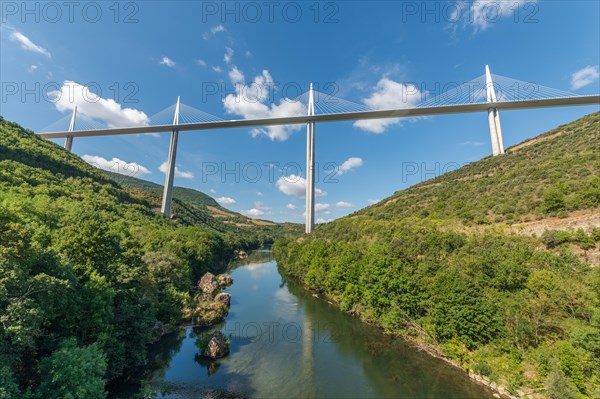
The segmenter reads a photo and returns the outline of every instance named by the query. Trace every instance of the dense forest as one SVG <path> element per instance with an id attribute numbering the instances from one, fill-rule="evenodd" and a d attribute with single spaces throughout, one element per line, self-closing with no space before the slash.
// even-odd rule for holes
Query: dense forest
<path id="1" fill-rule="evenodd" d="M 251 220 L 221 208 L 203 194 L 186 188 L 175 192 L 174 220 L 168 220 L 156 211 L 156 184 L 145 190 L 141 181 L 122 181 L 91 166 L 73 154 L 0 117 L 0 398 L 86 399 L 105 398 L 107 383 L 126 377 L 128 371 L 146 363 L 146 345 L 181 320 L 183 309 L 192 306 L 192 288 L 203 273 L 223 268 L 236 249 L 250 249 L 282 236 L 295 234 L 300 227 Z M 209 215 L 206 206 L 225 213 L 244 226 L 230 226 Z"/>
<path id="2" fill-rule="evenodd" d="M 600 229 L 596 221 L 583 228 L 569 229 L 560 220 L 596 218 L 600 211 L 600 113 L 595 113 L 509 149 L 504 156 L 489 157 L 397 193 L 375 205 L 330 223 L 318 226 L 313 234 L 297 239 L 282 239 L 274 245 L 275 256 L 282 271 L 366 322 L 381 326 L 386 332 L 404 337 L 435 354 L 442 356 L 492 384 L 504 387 L 511 395 L 559 399 L 600 398 L 600 280 L 599 255 Z M 527 233 L 526 222 L 549 227 L 542 233 Z"/>

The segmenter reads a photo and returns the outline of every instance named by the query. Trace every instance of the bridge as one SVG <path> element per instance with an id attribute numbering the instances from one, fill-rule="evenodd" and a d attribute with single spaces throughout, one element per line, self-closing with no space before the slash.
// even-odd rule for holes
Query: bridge
<path id="1" fill-rule="evenodd" d="M 485 74 L 468 82 L 453 87 L 429 99 L 412 104 L 407 96 L 419 94 L 414 86 L 411 94 L 407 92 L 406 106 L 393 109 L 375 109 L 314 90 L 311 84 L 308 92 L 288 101 L 297 101 L 303 105 L 303 113 L 281 117 L 233 120 L 224 120 L 181 103 L 179 97 L 176 103 L 151 117 L 148 124 L 141 126 L 118 127 L 106 126 L 84 115 L 77 119 L 77 106 L 71 115 L 63 118 L 38 134 L 47 139 L 66 138 L 64 148 L 70 151 L 74 137 L 80 137 L 171 132 L 170 142 L 161 211 L 166 217 L 170 217 L 178 138 L 179 132 L 246 127 L 294 125 L 305 124 L 307 128 L 306 161 L 307 165 L 306 188 L 306 214 L 305 229 L 306 233 L 312 232 L 315 224 L 315 126 L 317 122 L 355 121 L 362 120 L 415 117 L 474 112 L 487 112 L 493 157 L 505 153 L 499 111 L 565 106 L 600 105 L 600 95 L 580 95 L 535 84 L 491 74 L 487 65 Z M 164 121 L 167 116 L 170 122 Z"/>

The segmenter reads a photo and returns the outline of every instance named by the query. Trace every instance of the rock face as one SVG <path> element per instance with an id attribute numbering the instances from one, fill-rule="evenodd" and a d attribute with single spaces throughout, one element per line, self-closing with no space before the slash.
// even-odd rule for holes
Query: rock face
<path id="1" fill-rule="evenodd" d="M 221 322 L 227 315 L 229 310 L 231 295 L 227 293 L 221 293 L 220 289 L 232 283 L 231 277 L 227 274 L 220 274 L 217 279 L 212 273 L 208 272 L 202 276 L 198 284 L 199 292 L 196 298 L 198 303 L 193 311 L 192 316 L 193 321 L 196 325 L 204 327 L 213 325 Z"/>
<path id="2" fill-rule="evenodd" d="M 232 279 L 230 275 L 228 274 L 221 274 L 217 276 L 217 280 L 218 284 L 221 288 L 223 288 L 227 287 L 232 284 Z"/>
<path id="3" fill-rule="evenodd" d="M 219 293 L 214 297 L 214 301 L 220 303 L 221 303 L 227 307 L 231 306 L 230 305 L 230 303 L 231 295 L 227 293 Z"/>
<path id="4" fill-rule="evenodd" d="M 203 294 L 212 295 L 219 287 L 217 280 L 213 274 L 208 272 L 203 275 L 198 284 L 198 287 Z"/>
<path id="5" fill-rule="evenodd" d="M 216 324 L 220 322 L 227 316 L 228 312 L 228 307 L 220 302 L 201 302 L 196 308 L 194 312 L 194 320 L 196 325 L 201 326 L 210 326 Z"/>
<path id="6" fill-rule="evenodd" d="M 238 259 L 246 259 L 248 258 L 248 254 L 243 250 L 234 250 L 234 256 Z"/>
<path id="7" fill-rule="evenodd" d="M 207 357 L 213 358 L 214 359 L 223 357 L 229 353 L 229 345 L 226 340 L 224 335 L 220 331 L 212 334 L 208 343 L 202 354 Z"/>

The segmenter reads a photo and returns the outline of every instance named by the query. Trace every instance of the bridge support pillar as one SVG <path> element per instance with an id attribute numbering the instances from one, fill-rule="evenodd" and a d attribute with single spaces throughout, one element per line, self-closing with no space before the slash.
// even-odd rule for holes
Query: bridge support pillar
<path id="1" fill-rule="evenodd" d="M 315 185 L 314 181 L 315 173 L 314 169 L 315 165 L 315 122 L 310 120 L 307 124 L 307 142 L 306 189 L 306 213 L 305 232 L 309 233 L 313 232 L 315 220 Z M 314 116 L 314 96 L 311 82 L 309 94 L 308 109 L 308 116 Z"/>
<path id="2" fill-rule="evenodd" d="M 177 146 L 179 130 L 175 128 L 171 133 L 170 144 L 165 177 L 165 181 L 162 202 L 161 211 L 167 218 L 171 218 L 171 209 L 173 186 L 175 171 Z M 179 122 L 179 118 L 180 98 L 178 97 L 174 116 L 173 125 L 177 125 Z"/>
<path id="3" fill-rule="evenodd" d="M 499 112 L 498 108 L 490 107 L 488 110 L 488 121 L 490 129 L 490 134 L 491 138 L 493 157 L 504 153 L 504 147 Z M 497 101 L 489 66 L 486 64 L 486 84 L 487 102 L 491 104 Z"/>
<path id="4" fill-rule="evenodd" d="M 70 132 L 74 132 L 76 114 L 77 112 L 77 106 L 75 106 L 72 115 L 68 131 Z M 65 149 L 70 152 L 72 148 L 73 136 L 67 135 L 64 146 Z"/>

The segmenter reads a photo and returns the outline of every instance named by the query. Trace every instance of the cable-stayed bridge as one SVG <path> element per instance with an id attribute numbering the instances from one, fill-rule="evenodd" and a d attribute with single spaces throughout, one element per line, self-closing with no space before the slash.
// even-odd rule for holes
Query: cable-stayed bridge
<path id="1" fill-rule="evenodd" d="M 178 136 L 180 131 L 194 131 L 231 128 L 307 124 L 306 232 L 311 233 L 314 227 L 314 213 L 315 191 L 314 181 L 315 123 L 320 122 L 349 121 L 427 116 L 475 112 L 487 112 L 493 156 L 504 154 L 504 148 L 499 111 L 565 106 L 590 105 L 600 105 L 600 94 L 590 95 L 581 95 L 510 78 L 491 74 L 487 65 L 485 74 L 468 82 L 448 85 L 444 91 L 436 95 L 428 95 L 412 84 L 403 85 L 402 99 L 393 102 L 394 106 L 387 109 L 375 109 L 368 105 L 355 103 L 332 95 L 314 90 L 311 83 L 309 91 L 295 98 L 282 100 L 299 104 L 293 114 L 281 116 L 250 119 L 226 120 L 181 103 L 178 97 L 177 103 L 150 117 L 143 126 L 111 126 L 82 114 L 77 115 L 77 107 L 68 115 L 42 130 L 39 135 L 48 139 L 65 138 L 65 148 L 70 151 L 74 137 L 171 132 L 171 137 L 162 205 L 162 212 L 169 218 L 171 214 L 171 204 Z"/>

